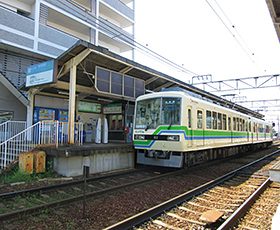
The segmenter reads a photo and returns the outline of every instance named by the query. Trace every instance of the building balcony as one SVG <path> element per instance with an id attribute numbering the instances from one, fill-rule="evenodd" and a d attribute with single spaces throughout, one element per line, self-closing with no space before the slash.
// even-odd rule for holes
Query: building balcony
<path id="1" fill-rule="evenodd" d="M 108 21 L 108 20 L 101 17 L 99 17 L 99 28 L 101 32 L 105 33 L 110 34 L 114 37 L 118 37 L 123 40 L 127 42 L 128 41 L 132 42 L 134 38 L 133 35 L 124 30 L 120 27 Z"/>
<path id="2" fill-rule="evenodd" d="M 75 43 L 78 39 L 70 35 L 57 30 L 45 25 L 39 24 L 38 37 L 35 36 L 35 24 L 34 20 L 18 14 L 3 7 L 0 7 L 0 26 L 1 30 L 0 37 L 0 43 L 12 46 L 30 51 L 54 58 L 60 55 Z"/>
<path id="3" fill-rule="evenodd" d="M 114 10 L 114 14 L 118 12 L 121 15 L 114 15 L 115 18 L 120 18 L 120 20 L 122 15 L 127 20 L 134 22 L 134 10 L 129 7 L 121 1 L 117 0 L 100 0 L 100 4 L 102 5 L 104 5 L 107 7 L 111 9 L 109 11 L 107 8 L 107 12 L 113 14 L 112 10 L 113 12 Z M 105 6 L 101 6 L 100 11 L 100 12 L 105 10 L 104 7 Z"/>
<path id="4" fill-rule="evenodd" d="M 104 16 L 108 18 L 101 17 L 104 15 L 101 12 L 98 20 L 92 12 L 81 8 L 64 0 L 45 0 L 42 4 L 48 3 L 46 7 L 49 7 L 49 13 L 47 23 L 52 26 L 65 32 L 87 41 L 91 41 L 89 31 L 90 27 L 94 28 L 98 28 L 102 33 L 106 34 L 110 34 L 113 36 L 117 36 L 127 42 L 127 38 L 133 39 L 133 35 L 129 33 L 122 28 L 132 25 L 132 22 L 118 14 L 114 12 L 116 17 L 120 17 L 119 25 L 117 25 L 109 21 L 110 17 L 107 16 L 106 12 Z M 107 6 L 107 10 L 109 9 Z M 116 22 L 116 20 L 113 21 Z"/>

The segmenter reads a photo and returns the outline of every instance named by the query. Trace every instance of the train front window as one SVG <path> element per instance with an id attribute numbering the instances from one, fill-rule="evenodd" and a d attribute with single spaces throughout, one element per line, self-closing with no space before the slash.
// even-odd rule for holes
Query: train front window
<path id="1" fill-rule="evenodd" d="M 154 129 L 161 125 L 167 125 L 171 126 L 180 124 L 180 112 L 181 98 L 175 98 L 169 97 L 171 98 L 157 98 L 138 101 L 136 107 L 135 129 Z"/>
<path id="2" fill-rule="evenodd" d="M 141 101 L 138 101 L 137 105 L 136 112 L 135 129 L 154 129 L 160 124 L 161 98 L 156 98 L 154 99 L 149 99 Z"/>
<path id="3" fill-rule="evenodd" d="M 162 98 L 162 124 L 175 125 L 181 124 L 180 123 L 180 106 L 181 102 L 180 98 Z"/>

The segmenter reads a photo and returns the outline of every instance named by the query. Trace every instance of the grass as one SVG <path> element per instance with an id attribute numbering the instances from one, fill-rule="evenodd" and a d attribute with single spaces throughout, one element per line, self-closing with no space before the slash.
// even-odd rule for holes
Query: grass
<path id="1" fill-rule="evenodd" d="M 10 171 L 9 172 L 2 175 L 0 175 L 0 184 L 21 182 L 25 182 L 28 183 L 36 181 L 40 179 L 45 178 L 55 177 L 56 175 L 51 166 L 51 162 L 47 162 L 46 172 L 45 173 L 35 174 L 37 173 L 30 174 L 23 172 L 19 169 L 18 165 L 16 166 Z"/>

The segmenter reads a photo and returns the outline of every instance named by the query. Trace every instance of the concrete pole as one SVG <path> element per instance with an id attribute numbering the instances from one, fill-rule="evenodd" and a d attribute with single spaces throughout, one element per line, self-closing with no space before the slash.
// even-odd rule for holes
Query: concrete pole
<path id="1" fill-rule="evenodd" d="M 74 144 L 75 126 L 75 117 L 76 99 L 76 72 L 77 66 L 72 61 L 70 69 L 70 77 L 69 94 L 69 98 L 68 117 L 68 143 L 70 144 Z"/>

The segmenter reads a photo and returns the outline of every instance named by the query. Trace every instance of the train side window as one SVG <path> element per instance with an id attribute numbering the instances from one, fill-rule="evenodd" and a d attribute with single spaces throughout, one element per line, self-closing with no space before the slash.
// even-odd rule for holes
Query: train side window
<path id="1" fill-rule="evenodd" d="M 188 128 L 191 128 L 191 109 L 188 109 Z"/>
<path id="2" fill-rule="evenodd" d="M 239 127 L 239 118 L 236 118 L 236 130 L 239 131 L 240 130 Z"/>
<path id="3" fill-rule="evenodd" d="M 249 121 L 249 132 L 252 132 L 251 125 L 251 121 Z"/>
<path id="4" fill-rule="evenodd" d="M 213 129 L 217 129 L 217 113 L 216 112 L 212 112 L 212 119 L 213 123 L 212 121 L 213 127 Z"/>
<path id="5" fill-rule="evenodd" d="M 223 130 L 227 130 L 227 121 L 226 123 L 227 119 L 225 114 L 223 114 L 222 117 L 222 122 Z"/>
<path id="6" fill-rule="evenodd" d="M 234 116 L 233 121 L 233 130 L 236 131 L 236 118 Z"/>
<path id="7" fill-rule="evenodd" d="M 211 111 L 208 111 L 207 109 L 206 114 L 206 129 L 211 129 L 212 127 L 212 122 Z"/>
<path id="8" fill-rule="evenodd" d="M 218 129 L 221 130 L 222 130 L 222 114 L 220 113 L 218 113 Z"/>
<path id="9" fill-rule="evenodd" d="M 231 117 L 228 117 L 228 130 L 231 130 Z"/>
<path id="10" fill-rule="evenodd" d="M 203 111 L 197 110 L 197 127 L 198 129 L 202 129 L 202 126 L 203 122 L 202 124 L 203 119 L 202 112 Z"/>
<path id="11" fill-rule="evenodd" d="M 247 130 L 247 124 L 245 127 L 245 120 L 243 118 L 242 122 L 243 130 L 244 132 L 246 128 L 246 132 Z"/>

